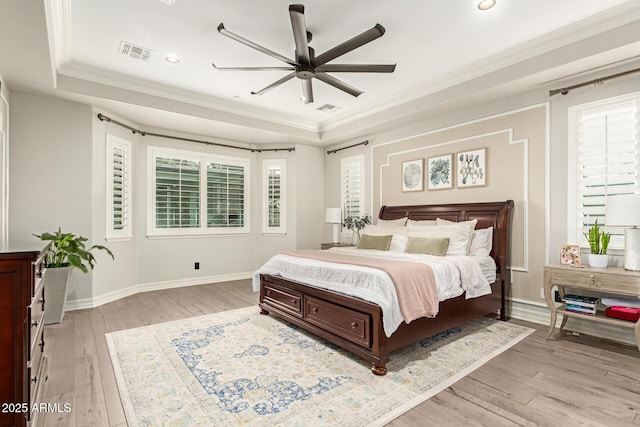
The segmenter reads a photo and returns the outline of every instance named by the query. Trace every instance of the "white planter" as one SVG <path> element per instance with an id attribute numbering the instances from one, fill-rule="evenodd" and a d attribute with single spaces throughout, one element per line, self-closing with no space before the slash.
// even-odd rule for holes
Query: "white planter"
<path id="1" fill-rule="evenodd" d="M 359 230 L 354 229 L 353 231 L 352 238 L 352 244 L 357 246 L 359 243 L 360 238 L 360 234 Z"/>
<path id="2" fill-rule="evenodd" d="M 604 254 L 588 254 L 588 263 L 590 267 L 600 268 L 604 268 L 608 266 L 608 255 Z"/>
<path id="3" fill-rule="evenodd" d="M 45 272 L 44 290 L 45 298 L 45 324 L 53 324 L 62 322 L 65 311 L 67 296 L 67 290 L 72 267 L 63 267 L 59 268 L 47 268 Z"/>

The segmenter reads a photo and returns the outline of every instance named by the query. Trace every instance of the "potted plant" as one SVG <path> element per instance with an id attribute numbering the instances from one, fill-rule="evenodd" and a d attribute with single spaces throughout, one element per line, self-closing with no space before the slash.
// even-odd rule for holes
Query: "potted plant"
<path id="1" fill-rule="evenodd" d="M 360 217 L 356 216 L 350 216 L 346 218 L 343 223 L 343 226 L 348 229 L 353 231 L 352 243 L 356 246 L 359 242 L 360 234 L 360 230 L 364 228 L 368 224 L 372 223 L 371 215 L 366 214 Z"/>
<path id="2" fill-rule="evenodd" d="M 597 218 L 593 227 L 589 229 L 588 234 L 585 234 L 590 246 L 590 253 L 588 256 L 588 262 L 591 267 L 603 268 L 608 266 L 608 258 L 607 251 L 611 236 L 610 234 L 600 230 Z"/>
<path id="3" fill-rule="evenodd" d="M 45 324 L 59 323 L 64 315 L 67 296 L 67 290 L 70 276 L 71 268 L 75 267 L 86 273 L 95 266 L 96 260 L 91 251 L 95 249 L 105 250 L 114 259 L 112 252 L 106 247 L 99 245 L 95 245 L 87 249 L 86 246 L 87 238 L 69 233 L 63 233 L 60 228 L 54 233 L 47 232 L 34 236 L 49 243 L 45 249 L 45 262 L 47 270 L 45 277 L 45 299 L 46 303 L 45 318 Z"/>

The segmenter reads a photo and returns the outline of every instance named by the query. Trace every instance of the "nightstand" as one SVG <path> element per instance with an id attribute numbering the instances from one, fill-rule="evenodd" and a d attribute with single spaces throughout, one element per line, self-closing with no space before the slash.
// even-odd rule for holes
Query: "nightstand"
<path id="1" fill-rule="evenodd" d="M 357 246 L 349 243 L 348 243 L 321 243 L 321 249 L 324 250 L 336 247 L 352 247 Z"/>
<path id="2" fill-rule="evenodd" d="M 557 308 L 551 294 L 552 286 L 557 286 L 561 297 L 565 295 L 565 287 L 575 289 L 612 294 L 636 298 L 640 295 L 640 273 L 629 271 L 619 267 L 597 268 L 586 267 L 579 268 L 558 264 L 544 266 L 544 295 L 551 314 L 550 326 L 547 340 L 553 334 L 558 313 L 564 316 L 560 327 L 562 331 L 569 317 L 575 317 L 596 322 L 625 327 L 634 328 L 636 343 L 640 350 L 640 321 L 634 322 L 604 316 L 602 311 L 593 316 L 567 311 L 564 304 Z"/>

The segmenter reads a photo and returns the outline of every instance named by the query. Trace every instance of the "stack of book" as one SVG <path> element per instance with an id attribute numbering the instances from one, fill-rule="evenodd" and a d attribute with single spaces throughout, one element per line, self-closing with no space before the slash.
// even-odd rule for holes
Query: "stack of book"
<path id="1" fill-rule="evenodd" d="M 567 294 L 562 298 L 566 305 L 565 310 L 567 311 L 574 312 L 587 315 L 595 315 L 597 310 L 596 307 L 599 298 L 571 294 Z"/>

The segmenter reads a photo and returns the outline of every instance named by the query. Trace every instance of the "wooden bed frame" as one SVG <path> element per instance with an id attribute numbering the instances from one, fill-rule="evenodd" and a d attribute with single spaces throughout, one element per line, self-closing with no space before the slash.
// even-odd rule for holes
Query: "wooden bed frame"
<path id="1" fill-rule="evenodd" d="M 491 255 L 497 264 L 497 279 L 492 285 L 492 294 L 466 300 L 464 295 L 441 302 L 439 314 L 434 318 L 419 318 L 408 324 L 404 323 L 389 337 L 384 334 L 381 308 L 377 305 L 366 301 L 277 276 L 265 274 L 260 275 L 260 294 L 259 305 L 262 314 L 273 314 L 361 357 L 372 362 L 372 372 L 377 375 L 385 375 L 390 352 L 481 316 L 498 313 L 501 320 L 509 320 L 510 272 L 507 267 L 510 235 L 511 212 L 514 206 L 512 199 L 503 202 L 404 206 L 382 206 L 378 218 L 387 220 L 405 217 L 416 220 L 432 220 L 439 218 L 455 221 L 478 219 L 476 229 L 493 227 L 493 245 Z"/>

